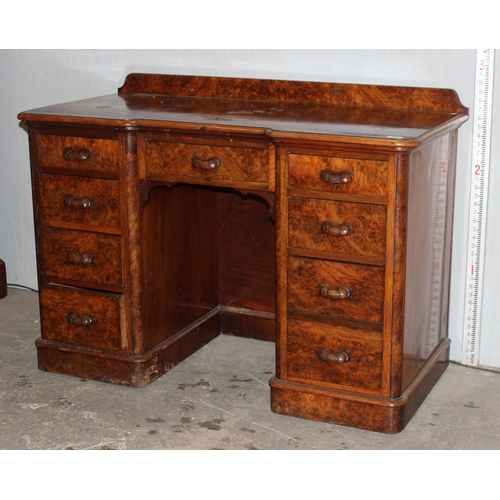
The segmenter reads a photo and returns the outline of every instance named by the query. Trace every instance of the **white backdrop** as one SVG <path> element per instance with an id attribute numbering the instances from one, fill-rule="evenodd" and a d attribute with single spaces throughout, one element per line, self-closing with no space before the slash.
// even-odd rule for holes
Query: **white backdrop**
<path id="1" fill-rule="evenodd" d="M 227 49 L 90 50 L 0 50 L 0 256 L 6 263 L 9 282 L 37 288 L 36 275 L 27 135 L 16 118 L 18 112 L 37 107 L 116 92 L 128 73 L 138 71 L 146 72 L 289 79 L 452 88 L 457 91 L 463 104 L 469 108 L 473 107 L 475 49 L 397 50 L 379 50 L 287 49 L 281 50 Z M 500 185 L 500 172 L 497 166 L 500 153 L 500 135 L 496 118 L 499 114 L 499 104 L 494 100 L 493 132 L 491 157 L 490 190 L 486 236 L 485 279 L 483 313 L 479 359 L 481 365 L 500 369 L 500 337 L 497 333 L 500 317 L 498 292 L 500 280 L 500 242 L 496 221 L 500 213 L 500 198 L 494 195 Z M 458 160 L 453 255 L 450 334 L 453 360 L 460 361 L 464 302 L 469 180 L 471 153 L 471 120 L 459 131 Z M 500 88 L 499 60 L 495 72 L 496 88 Z"/>

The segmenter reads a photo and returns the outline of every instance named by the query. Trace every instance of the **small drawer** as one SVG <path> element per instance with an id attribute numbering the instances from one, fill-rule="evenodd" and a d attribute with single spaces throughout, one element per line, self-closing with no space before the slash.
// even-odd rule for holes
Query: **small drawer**
<path id="1" fill-rule="evenodd" d="M 48 167 L 62 167 L 77 170 L 94 170 L 104 172 L 114 172 L 118 173 L 119 168 L 118 163 L 118 150 L 117 141 L 105 139 L 38 134 L 37 139 L 38 162 L 39 168 Z"/>
<path id="2" fill-rule="evenodd" d="M 385 269 L 378 267 L 290 257 L 288 261 L 288 310 L 295 311 L 373 322 L 382 322 L 383 318 Z"/>
<path id="3" fill-rule="evenodd" d="M 348 193 L 353 194 L 387 196 L 388 165 L 387 161 L 368 159 L 360 159 L 321 155 L 289 154 L 289 186 L 293 188 L 311 190 L 315 190 L 339 193 Z"/>
<path id="4" fill-rule="evenodd" d="M 288 320 L 288 333 L 286 345 L 286 378 L 291 381 L 327 387 L 336 387 L 341 388 L 347 386 L 354 390 L 363 392 L 378 393 L 382 390 L 383 342 L 382 332 L 374 330 L 358 329 L 323 323 L 293 319 Z"/>
<path id="5" fill-rule="evenodd" d="M 40 186 L 42 217 L 44 224 L 57 223 L 75 223 L 84 226 L 92 226 L 117 229 L 121 227 L 119 197 L 119 181 L 102 179 L 96 179 L 74 176 L 40 174 Z"/>
<path id="6" fill-rule="evenodd" d="M 261 183 L 269 183 L 269 149 L 263 146 L 259 147 L 229 147 L 224 145 L 198 144 L 158 141 L 145 138 L 143 146 L 143 167 L 146 178 L 166 178 L 164 177 L 203 179 L 207 181 L 239 181 Z"/>
<path id="7" fill-rule="evenodd" d="M 71 282 L 84 285 L 107 285 L 117 287 L 122 287 L 121 244 L 121 238 L 117 236 L 89 232 L 55 229 L 46 227 L 42 230 L 41 239 L 42 271 L 44 276 L 49 279 L 59 279 L 66 283 Z"/>
<path id="8" fill-rule="evenodd" d="M 373 257 L 385 257 L 386 245 L 386 207 L 382 205 L 366 204 L 294 197 L 289 197 L 289 217 L 288 240 L 290 247 Z"/>
<path id="9" fill-rule="evenodd" d="M 126 336 L 122 330 L 122 323 L 123 296 L 106 293 L 51 286 L 42 286 L 40 290 L 41 306 L 42 338 L 53 341 L 116 351 L 124 350 L 126 346 Z"/>

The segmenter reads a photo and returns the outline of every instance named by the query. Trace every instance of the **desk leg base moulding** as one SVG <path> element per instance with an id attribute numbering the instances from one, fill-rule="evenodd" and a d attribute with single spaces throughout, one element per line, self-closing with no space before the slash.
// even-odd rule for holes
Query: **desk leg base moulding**
<path id="1" fill-rule="evenodd" d="M 219 335 L 220 329 L 220 316 L 211 314 L 209 318 L 182 331 L 173 338 L 164 342 L 152 350 L 142 355 L 123 355 L 95 350 L 79 348 L 65 344 L 38 339 L 36 343 L 38 351 L 38 366 L 40 370 L 99 381 L 139 388 L 147 386 Z"/>
<path id="2" fill-rule="evenodd" d="M 134 387 L 145 387 L 222 333 L 276 343 L 275 375 L 270 382 L 270 410 L 280 414 L 387 433 L 401 432 L 448 365 L 448 316 L 455 175 L 458 129 L 469 116 L 454 90 L 329 83 L 145 74 L 130 74 L 116 94 L 22 112 L 18 116 L 28 126 L 42 335 L 36 342 L 40 370 Z"/>
<path id="3" fill-rule="evenodd" d="M 160 344 L 153 349 L 141 355 L 120 354 L 102 350 L 92 349 L 41 339 L 36 340 L 38 356 L 38 366 L 40 370 L 132 387 L 145 387 L 180 363 L 222 333 L 232 335 L 241 331 L 250 332 L 246 336 L 265 341 L 273 340 L 275 326 L 273 318 L 263 315 L 253 316 L 250 311 L 240 314 L 218 307 L 194 323 L 180 331 L 176 335 Z"/>
<path id="4" fill-rule="evenodd" d="M 314 389 L 303 384 L 282 381 L 275 378 L 270 380 L 272 408 L 274 412 L 285 415 L 352 427 L 384 433 L 392 434 L 401 432 L 406 426 L 448 366 L 449 344 L 447 340 L 428 361 L 419 375 L 418 379 L 398 398 L 387 398 L 372 396 L 364 396 L 356 393 L 318 388 Z"/>

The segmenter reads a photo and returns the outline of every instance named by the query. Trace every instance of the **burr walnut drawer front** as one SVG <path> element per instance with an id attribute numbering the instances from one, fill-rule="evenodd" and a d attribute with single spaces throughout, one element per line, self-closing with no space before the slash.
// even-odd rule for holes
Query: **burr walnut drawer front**
<path id="1" fill-rule="evenodd" d="M 37 139 L 38 162 L 39 168 L 48 167 L 64 167 L 70 169 L 83 170 L 93 170 L 103 172 L 114 172 L 118 173 L 118 146 L 115 140 L 81 137 L 38 134 Z"/>
<path id="2" fill-rule="evenodd" d="M 291 188 L 366 195 L 386 196 L 387 192 L 388 168 L 388 163 L 384 160 L 350 158 L 334 156 L 321 155 L 289 154 L 289 184 Z"/>
<path id="3" fill-rule="evenodd" d="M 122 350 L 126 344 L 125 336 L 122 331 L 122 304 L 123 296 L 106 293 L 51 286 L 42 286 L 40 290 L 41 302 L 42 337 L 48 340 L 78 345 L 117 351 Z"/>
<path id="4" fill-rule="evenodd" d="M 385 257 L 386 239 L 386 206 L 380 205 L 304 198 L 298 197 L 289 197 L 289 216 L 288 241 L 290 247 L 316 250 L 373 257 Z"/>
<path id="5" fill-rule="evenodd" d="M 288 333 L 286 345 L 286 378 L 291 381 L 322 386 L 348 386 L 354 390 L 364 392 L 377 393 L 381 391 L 382 379 L 382 361 L 383 344 L 382 333 L 377 330 L 359 329 L 310 321 L 305 321 L 294 319 L 288 319 Z"/>
<path id="6" fill-rule="evenodd" d="M 362 321 L 379 322 L 383 321 L 384 285 L 385 269 L 380 267 L 343 263 L 330 261 L 289 257 L 288 262 L 288 310 L 331 316 L 335 316 Z"/>
<path id="7" fill-rule="evenodd" d="M 57 279 L 85 286 L 98 285 L 102 286 L 107 285 L 118 287 L 122 287 L 121 254 L 120 236 L 81 231 L 77 231 L 46 228 L 42 229 L 41 240 L 42 270 L 44 276 L 48 279 Z"/>
<path id="8" fill-rule="evenodd" d="M 269 152 L 268 147 L 260 144 L 232 147 L 225 145 L 199 144 L 157 141 L 146 138 L 141 144 L 143 144 L 143 156 L 141 160 L 146 178 L 171 176 L 185 178 L 204 179 L 208 181 L 240 181 L 262 183 L 269 183 Z"/>
<path id="9" fill-rule="evenodd" d="M 119 193 L 119 181 L 73 176 L 46 174 L 40 174 L 40 186 L 42 219 L 44 224 L 59 223 L 68 223 L 86 225 L 107 228 L 119 229 L 121 225 L 120 216 Z"/>

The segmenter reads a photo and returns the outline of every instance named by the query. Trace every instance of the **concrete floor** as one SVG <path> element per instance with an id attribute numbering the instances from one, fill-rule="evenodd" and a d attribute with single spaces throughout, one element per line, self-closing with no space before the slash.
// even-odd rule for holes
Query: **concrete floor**
<path id="1" fill-rule="evenodd" d="M 35 292 L 9 288 L 8 296 L 0 301 L 0 450 L 63 450 L 67 449 L 160 450 L 205 450 L 216 449 L 239 450 L 438 450 L 496 450 L 500 449 L 500 374 L 452 364 L 404 431 L 396 435 L 387 435 L 277 415 L 270 411 L 268 381 L 274 370 L 274 344 L 222 335 L 145 389 L 134 389 L 38 371 L 34 343 L 39 334 L 38 298 Z"/>

